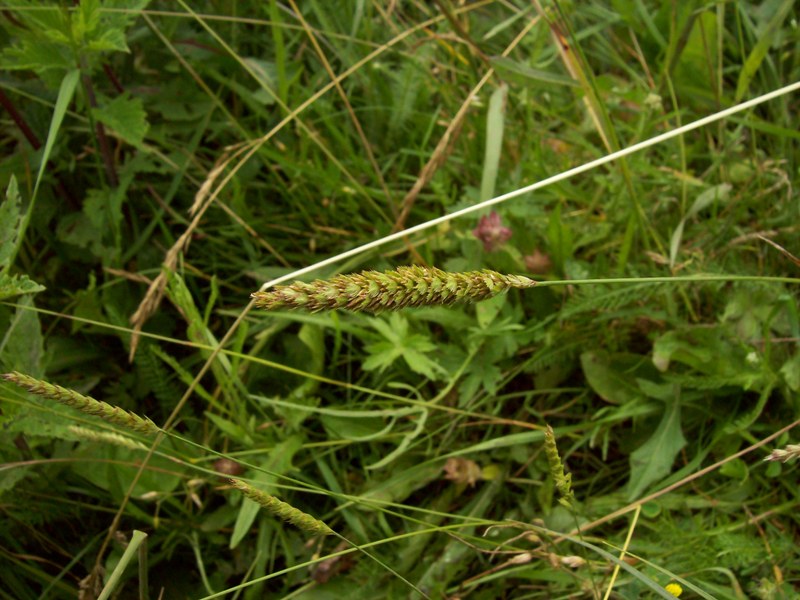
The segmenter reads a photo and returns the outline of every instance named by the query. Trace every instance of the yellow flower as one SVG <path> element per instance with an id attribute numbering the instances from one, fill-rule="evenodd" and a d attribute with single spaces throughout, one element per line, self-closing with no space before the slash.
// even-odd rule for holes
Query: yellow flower
<path id="1" fill-rule="evenodd" d="M 675 597 L 680 597 L 683 592 L 682 588 L 679 584 L 675 583 L 671 583 L 665 586 L 665 590 L 670 594 Z"/>

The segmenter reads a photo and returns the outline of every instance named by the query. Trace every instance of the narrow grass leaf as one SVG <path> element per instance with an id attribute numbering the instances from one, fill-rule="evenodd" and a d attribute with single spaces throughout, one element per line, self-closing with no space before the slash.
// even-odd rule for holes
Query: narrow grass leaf
<path id="1" fill-rule="evenodd" d="M 8 261 L 12 263 L 24 238 L 25 232 L 32 216 L 39 187 L 65 114 L 74 94 L 80 75 L 78 68 L 67 72 L 62 80 L 50 125 L 46 142 L 42 153 L 40 166 L 29 205 L 18 231 L 14 250 Z"/>
<path id="2" fill-rule="evenodd" d="M 115 590 L 128 566 L 136 554 L 140 546 L 148 537 L 146 533 L 134 529 L 130 540 L 122 556 L 109 577 L 107 582 L 97 600 L 107 600 Z"/>
<path id="3" fill-rule="evenodd" d="M 491 95 L 487 116 L 486 129 L 486 143 L 481 184 L 480 200 L 484 201 L 494 196 L 503 142 L 506 104 L 508 92 L 507 84 L 502 84 Z"/>
<path id="4" fill-rule="evenodd" d="M 529 67 L 514 60 L 506 57 L 492 57 L 491 64 L 502 77 L 513 80 L 517 80 L 528 85 L 532 82 L 540 84 L 545 88 L 548 86 L 560 85 L 577 88 L 581 85 L 572 78 L 563 75 Z"/>
<path id="5" fill-rule="evenodd" d="M 748 56 L 739 74 L 735 96 L 735 102 L 739 102 L 749 90 L 752 81 L 759 69 L 774 41 L 774 34 L 781 26 L 795 4 L 794 0 L 783 0 L 762 32 L 761 36 L 753 49 Z"/>

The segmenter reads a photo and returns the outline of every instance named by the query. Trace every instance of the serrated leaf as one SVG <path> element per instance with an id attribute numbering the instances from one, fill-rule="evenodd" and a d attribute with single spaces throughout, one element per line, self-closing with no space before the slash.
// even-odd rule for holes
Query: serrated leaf
<path id="1" fill-rule="evenodd" d="M 37 293 L 46 289 L 46 288 L 30 279 L 25 275 L 17 275 L 11 276 L 6 273 L 0 273 L 0 300 L 4 300 L 11 297 L 24 294 L 30 294 Z"/>
<path id="2" fill-rule="evenodd" d="M 92 109 L 93 115 L 100 121 L 109 127 L 125 141 L 139 148 L 149 127 L 146 119 L 146 115 L 141 98 L 133 97 L 126 94 L 117 97 L 100 107 Z"/>
<path id="3" fill-rule="evenodd" d="M 44 346 L 38 314 L 35 309 L 33 298 L 29 295 L 25 295 L 19 300 L 17 308 L 11 317 L 0 341 L 0 364 L 5 372 L 16 371 L 28 374 L 34 377 L 40 377 L 44 371 L 43 363 L 44 351 Z"/>
<path id="4" fill-rule="evenodd" d="M 679 452 L 686 444 L 686 440 L 683 435 L 680 420 L 680 402 L 678 396 L 667 406 L 661 421 L 651 437 L 630 456 L 630 464 L 631 474 L 628 486 L 627 499 L 631 501 L 637 498 L 653 483 L 667 476 Z"/>
<path id="5" fill-rule="evenodd" d="M 96 38 L 89 41 L 86 46 L 87 50 L 98 52 L 111 51 L 130 52 L 129 48 L 126 41 L 125 32 L 118 29 L 109 29 L 104 31 Z"/>
<path id="6" fill-rule="evenodd" d="M 0 69 L 15 70 L 29 70 L 40 73 L 57 69 L 71 69 L 74 65 L 73 54 L 63 44 L 39 39 L 37 40 L 25 40 L 18 46 L 6 49 L 0 57 Z"/>
<path id="7" fill-rule="evenodd" d="M 16 176 L 12 175 L 9 182 L 4 201 L 0 205 L 0 272 L 4 271 L 10 267 L 10 262 L 15 254 L 22 221 L 22 217 L 20 208 L 21 202 Z"/>
<path id="8" fill-rule="evenodd" d="M 72 21 L 72 27 L 73 35 L 76 40 L 83 40 L 96 29 L 100 21 L 100 9 L 99 0 L 81 0 L 77 12 L 73 14 Z"/>
<path id="9" fill-rule="evenodd" d="M 58 237 L 64 241 L 89 250 L 97 257 L 106 262 L 113 262 L 114 257 L 118 254 L 118 249 L 108 244 L 116 237 L 122 217 L 122 204 L 126 196 L 128 182 L 124 181 L 115 190 L 99 189 L 87 190 L 82 213 L 69 215 L 60 221 L 57 230 Z"/>

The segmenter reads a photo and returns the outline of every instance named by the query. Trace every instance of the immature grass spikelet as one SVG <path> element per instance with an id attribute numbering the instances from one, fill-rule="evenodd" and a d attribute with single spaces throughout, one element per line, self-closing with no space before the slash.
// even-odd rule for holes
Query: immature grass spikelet
<path id="1" fill-rule="evenodd" d="M 120 408 L 81 394 L 72 390 L 36 379 L 18 372 L 13 372 L 0 375 L 4 379 L 34 394 L 47 398 L 76 409 L 87 414 L 97 416 L 110 423 L 124 427 L 140 433 L 149 434 L 156 434 L 160 430 L 152 421 Z"/>
<path id="2" fill-rule="evenodd" d="M 402 266 L 397 269 L 383 272 L 371 271 L 336 276 L 328 280 L 319 280 L 309 283 L 299 282 L 253 293 L 256 307 L 268 310 L 291 309 L 302 309 L 314 312 L 323 310 L 346 309 L 355 311 L 376 312 L 412 307 L 439 305 L 449 305 L 460 302 L 478 301 L 490 298 L 511 288 L 531 288 L 537 283 L 525 276 L 505 275 L 489 270 L 454 273 L 446 272 L 434 267 L 412 266 Z"/>
<path id="3" fill-rule="evenodd" d="M 323 522 L 278 499 L 271 495 L 255 488 L 240 479 L 230 479 L 230 483 L 247 497 L 263 507 L 273 515 L 290 523 L 307 532 L 319 535 L 330 535 L 336 533 Z"/>
<path id="4" fill-rule="evenodd" d="M 132 449 L 148 451 L 148 447 L 143 444 L 124 435 L 117 433 L 106 431 L 99 431 L 94 429 L 78 426 L 70 426 L 69 431 L 84 440 L 94 442 L 105 443 L 124 447 Z"/>
<path id="5" fill-rule="evenodd" d="M 762 460 L 773 462 L 781 462 L 785 463 L 790 460 L 800 458 L 800 444 L 789 444 L 783 449 L 775 449 L 765 458 Z"/>
<path id="6" fill-rule="evenodd" d="M 566 474 L 560 458 L 553 429 L 548 425 L 544 433 L 544 437 L 545 451 L 551 475 L 555 481 L 555 485 L 560 497 L 559 502 L 565 506 L 572 507 L 574 496 L 571 486 L 571 474 Z"/>

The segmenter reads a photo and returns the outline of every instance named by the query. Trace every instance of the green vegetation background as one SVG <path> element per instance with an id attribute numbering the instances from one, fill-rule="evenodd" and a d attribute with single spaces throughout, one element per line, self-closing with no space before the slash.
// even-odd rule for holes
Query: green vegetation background
<path id="1" fill-rule="evenodd" d="M 112 573 L 134 528 L 149 534 L 142 561 L 150 597 L 333 598 L 603 598 L 655 598 L 671 580 L 684 581 L 684 597 L 796 598 L 800 587 L 797 467 L 763 460 L 769 449 L 796 441 L 789 433 L 736 459 L 733 455 L 792 423 L 800 415 L 800 321 L 796 280 L 557 286 L 520 291 L 467 307 L 414 309 L 391 314 L 248 312 L 238 324 L 251 294 L 267 281 L 402 229 L 522 187 L 800 79 L 798 12 L 793 0 L 708 2 L 368 1 L 161 2 L 142 0 L 47 2 L 12 0 L 0 4 L 0 189 L 8 191 L 0 208 L 0 366 L 80 391 L 171 427 L 134 486 L 132 482 L 154 441 L 27 395 L 8 384 L 0 386 L 0 563 L 2 599 L 73 598 L 90 573 Z M 800 215 L 799 101 L 796 92 L 549 187 L 320 269 L 312 277 L 420 263 L 455 271 L 489 268 L 551 281 L 707 274 L 796 278 Z M 276 519 L 230 487 L 225 476 L 235 475 L 323 521 L 340 536 L 317 537 Z M 575 498 L 561 503 L 543 448 L 544 426 L 553 426 Z M 117 598 L 139 598 L 143 578 L 132 562 L 122 575 Z M 630 533 L 625 568 L 612 580 L 614 559 Z M 227 343 L 201 378 L 194 380 L 223 338 Z M 684 478 L 727 457 L 723 465 L 690 482 Z M 642 504 L 639 500 L 678 482 L 672 490 Z M 591 523 L 581 538 L 559 536 Z"/>

